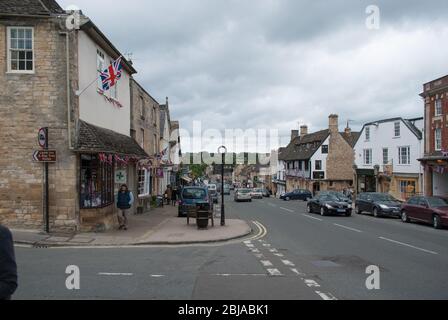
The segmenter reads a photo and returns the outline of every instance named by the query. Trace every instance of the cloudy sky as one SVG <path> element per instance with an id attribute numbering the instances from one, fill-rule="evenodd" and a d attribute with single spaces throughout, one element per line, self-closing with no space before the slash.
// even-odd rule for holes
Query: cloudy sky
<path id="1" fill-rule="evenodd" d="M 192 131 L 193 121 L 201 121 L 203 129 L 278 129 L 284 145 L 288 142 L 291 129 L 298 129 L 299 123 L 309 125 L 311 131 L 328 128 L 328 114 L 339 113 L 342 130 L 348 120 L 352 120 L 352 127 L 358 129 L 366 122 L 397 116 L 410 117 L 423 116 L 423 105 L 419 96 L 423 84 L 448 73 L 448 2 L 444 0 L 376 0 L 330 0 L 326 1 L 312 0 L 127 0 L 126 5 L 116 6 L 105 0 L 59 0 L 60 6 L 76 5 L 93 20 L 122 52 L 132 52 L 135 65 L 139 73 L 135 78 L 161 103 L 169 95 L 172 119 L 180 120 L 182 128 Z M 373 4 L 379 7 L 381 19 L 379 29 L 366 28 L 366 8 Z M 203 148 L 215 152 L 212 142 Z M 183 150 L 191 149 L 186 143 Z"/>

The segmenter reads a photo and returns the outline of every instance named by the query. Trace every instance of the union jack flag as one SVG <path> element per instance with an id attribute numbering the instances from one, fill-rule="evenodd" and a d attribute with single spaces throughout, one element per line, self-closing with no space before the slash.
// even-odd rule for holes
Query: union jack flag
<path id="1" fill-rule="evenodd" d="M 106 91 L 115 86 L 118 81 L 121 77 L 123 67 L 122 64 L 122 57 L 120 57 L 112 63 L 107 69 L 102 72 L 101 72 L 100 76 L 102 81 L 103 90 Z"/>

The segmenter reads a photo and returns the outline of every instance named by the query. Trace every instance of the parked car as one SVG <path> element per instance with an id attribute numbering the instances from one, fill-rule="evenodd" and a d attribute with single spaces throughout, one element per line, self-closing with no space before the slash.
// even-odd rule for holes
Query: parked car
<path id="1" fill-rule="evenodd" d="M 263 197 L 269 198 L 271 195 L 271 193 L 269 192 L 270 191 L 264 188 L 263 190 L 262 188 Z"/>
<path id="2" fill-rule="evenodd" d="M 211 198 L 212 198 L 213 203 L 215 204 L 219 203 L 219 197 L 217 189 L 217 185 L 215 184 L 209 184 L 208 186 L 208 190 Z"/>
<path id="3" fill-rule="evenodd" d="M 352 205 L 352 200 L 341 192 L 333 191 L 323 191 L 319 193 L 319 196 L 324 195 L 332 195 L 336 197 L 341 201 L 345 202 Z"/>
<path id="4" fill-rule="evenodd" d="M 252 199 L 263 199 L 264 197 L 263 198 L 263 193 L 262 189 L 259 189 L 255 188 L 254 190 L 253 188 L 251 193 Z"/>
<path id="5" fill-rule="evenodd" d="M 199 206 L 203 209 L 205 208 L 213 212 L 213 202 L 211 197 L 207 188 L 197 187 L 184 187 L 181 192 L 179 198 L 178 217 L 186 217 L 188 213 L 187 207 L 192 205 Z"/>
<path id="6" fill-rule="evenodd" d="M 352 205 L 340 200 L 337 196 L 329 194 L 323 194 L 325 195 L 320 195 L 314 198 L 309 201 L 307 207 L 308 213 L 319 213 L 323 216 L 332 215 L 344 215 L 348 217 L 352 215 Z"/>
<path id="7" fill-rule="evenodd" d="M 229 185 L 224 185 L 224 195 L 229 195 L 231 194 L 231 190 Z"/>
<path id="8" fill-rule="evenodd" d="M 376 217 L 388 216 L 391 217 L 401 217 L 401 207 L 402 203 L 390 195 L 385 193 L 362 193 L 357 196 L 355 207 L 355 212 L 358 214 L 368 213 L 372 214 Z"/>
<path id="9" fill-rule="evenodd" d="M 311 192 L 307 190 L 298 189 L 291 192 L 282 194 L 280 198 L 282 200 L 288 201 L 293 200 L 299 200 L 308 201 L 308 200 L 313 198 L 312 194 Z"/>
<path id="10" fill-rule="evenodd" d="M 248 202 L 252 202 L 252 197 L 251 190 L 249 189 L 239 189 L 237 190 L 236 191 L 234 197 L 235 202 L 243 202 L 241 201 Z"/>
<path id="11" fill-rule="evenodd" d="M 448 200 L 444 198 L 438 197 L 426 197 L 418 196 L 410 199 L 402 206 L 401 215 L 402 221 L 406 223 L 413 221 L 418 221 L 426 223 L 431 223 L 435 229 L 440 229 L 444 227 L 448 227 Z"/>

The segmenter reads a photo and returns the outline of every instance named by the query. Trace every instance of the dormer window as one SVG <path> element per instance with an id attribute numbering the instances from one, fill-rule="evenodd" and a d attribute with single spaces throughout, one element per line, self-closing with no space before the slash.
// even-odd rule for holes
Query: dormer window
<path id="1" fill-rule="evenodd" d="M 401 122 L 395 122 L 394 127 L 394 136 L 397 138 L 401 136 Z"/>

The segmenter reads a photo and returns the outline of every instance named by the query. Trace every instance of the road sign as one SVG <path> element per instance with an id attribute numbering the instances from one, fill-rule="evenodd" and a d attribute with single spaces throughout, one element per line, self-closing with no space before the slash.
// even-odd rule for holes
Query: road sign
<path id="1" fill-rule="evenodd" d="M 41 162 L 46 163 L 44 162 L 49 162 L 53 163 L 57 161 L 57 152 L 54 150 L 38 150 L 33 153 L 33 160 L 36 162 Z"/>
<path id="2" fill-rule="evenodd" d="M 38 133 L 38 142 L 40 147 L 45 148 L 47 144 L 47 129 L 45 128 L 41 128 Z"/>

